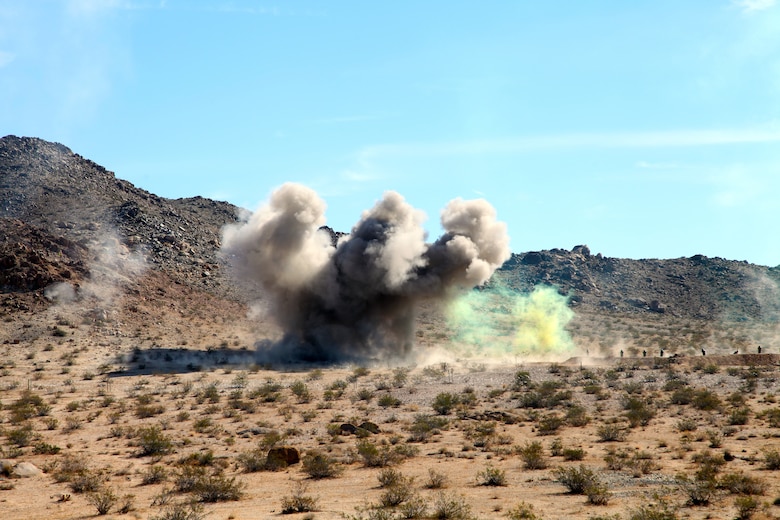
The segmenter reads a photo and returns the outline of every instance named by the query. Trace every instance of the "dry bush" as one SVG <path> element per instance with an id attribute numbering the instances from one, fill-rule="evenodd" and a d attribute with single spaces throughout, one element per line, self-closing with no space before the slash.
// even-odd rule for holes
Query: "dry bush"
<path id="1" fill-rule="evenodd" d="M 482 471 L 478 472 L 476 480 L 478 486 L 506 486 L 507 484 L 505 471 L 488 464 Z"/>
<path id="2" fill-rule="evenodd" d="M 537 441 L 527 443 L 523 446 L 518 448 L 517 452 L 523 462 L 525 469 L 536 470 L 545 469 L 548 464 L 544 453 L 544 449 L 541 443 Z"/>
<path id="3" fill-rule="evenodd" d="M 317 498 L 308 494 L 308 487 L 303 481 L 296 481 L 290 494 L 282 498 L 281 509 L 281 514 L 288 514 L 306 512 L 312 512 L 317 510 Z"/>
<path id="4" fill-rule="evenodd" d="M 335 459 L 320 451 L 316 450 L 311 450 L 302 458 L 302 470 L 312 478 L 317 479 L 330 478 L 338 476 L 343 471 Z"/>
<path id="5" fill-rule="evenodd" d="M 89 504 L 96 508 L 98 515 L 106 515 L 117 502 L 118 498 L 114 491 L 110 488 L 102 488 L 88 494 L 87 496 L 87 500 Z"/>

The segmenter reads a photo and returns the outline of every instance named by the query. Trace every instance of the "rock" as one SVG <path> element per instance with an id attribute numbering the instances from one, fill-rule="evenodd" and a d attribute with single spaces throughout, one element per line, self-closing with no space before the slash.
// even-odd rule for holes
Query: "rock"
<path id="1" fill-rule="evenodd" d="M 13 476 L 21 478 L 26 478 L 38 476 L 44 473 L 38 467 L 31 463 L 27 462 L 18 462 L 13 468 Z"/>
<path id="2" fill-rule="evenodd" d="M 356 433 L 357 429 L 358 428 L 354 425 L 349 423 L 344 423 L 340 425 L 340 429 L 342 434 L 352 434 Z"/>
<path id="3" fill-rule="evenodd" d="M 298 463 L 300 460 L 300 454 L 297 448 L 286 446 L 281 446 L 277 447 L 274 447 L 270 449 L 267 456 L 268 464 L 273 467 L 284 466 Z"/>
<path id="4" fill-rule="evenodd" d="M 9 477 L 12 475 L 14 465 L 11 461 L 7 460 L 0 460 L 0 476 Z"/>

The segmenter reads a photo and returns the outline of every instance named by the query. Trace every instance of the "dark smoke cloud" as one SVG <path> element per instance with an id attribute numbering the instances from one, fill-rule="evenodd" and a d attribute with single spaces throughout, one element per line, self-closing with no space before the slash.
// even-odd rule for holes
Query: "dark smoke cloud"
<path id="1" fill-rule="evenodd" d="M 510 255 L 506 225 L 496 220 L 495 209 L 485 200 L 452 200 L 440 214 L 444 234 L 432 244 L 426 243 L 426 234 L 421 225 L 426 215 L 412 207 L 398 193 L 388 192 L 334 247 L 329 233 L 323 229 L 325 204 L 313 190 L 301 185 L 288 183 L 275 190 L 269 202 L 242 223 L 224 229 L 223 251 L 241 278 L 261 284 L 269 301 L 269 312 L 285 332 L 281 341 L 263 346 L 262 354 L 279 361 L 327 361 L 400 359 L 409 355 L 413 346 L 415 316 L 418 303 L 424 300 L 443 300 L 459 292 L 483 284 Z"/>

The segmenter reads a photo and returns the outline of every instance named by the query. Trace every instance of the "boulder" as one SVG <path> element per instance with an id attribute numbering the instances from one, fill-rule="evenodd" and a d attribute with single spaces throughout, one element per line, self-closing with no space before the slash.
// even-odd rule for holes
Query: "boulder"
<path id="1" fill-rule="evenodd" d="M 358 428 L 355 425 L 348 423 L 344 423 L 340 425 L 340 430 L 342 434 L 355 434 Z"/>
<path id="2" fill-rule="evenodd" d="M 373 434 L 378 434 L 380 431 L 379 426 L 374 423 L 367 421 L 365 421 L 359 425 L 359 429 L 360 428 L 369 432 Z"/>
<path id="3" fill-rule="evenodd" d="M 33 477 L 41 475 L 43 472 L 33 464 L 28 462 L 18 462 L 13 468 L 13 476 L 21 478 Z"/>
<path id="4" fill-rule="evenodd" d="M 281 446 L 277 447 L 274 447 L 269 450 L 267 457 L 268 464 L 276 467 L 289 465 L 298 463 L 300 460 L 300 454 L 297 448 L 286 446 Z"/>

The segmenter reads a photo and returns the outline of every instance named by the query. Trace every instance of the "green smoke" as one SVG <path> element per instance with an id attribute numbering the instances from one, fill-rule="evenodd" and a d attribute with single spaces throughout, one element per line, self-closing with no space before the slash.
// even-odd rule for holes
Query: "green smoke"
<path id="1" fill-rule="evenodd" d="M 575 315 L 567 304 L 568 298 L 559 294 L 554 287 L 537 287 L 530 293 L 522 293 L 499 286 L 477 291 L 471 291 L 452 302 L 447 311 L 448 322 L 457 348 L 478 355 L 488 356 L 509 355 L 547 356 L 574 352 L 574 345 L 566 326 Z"/>

